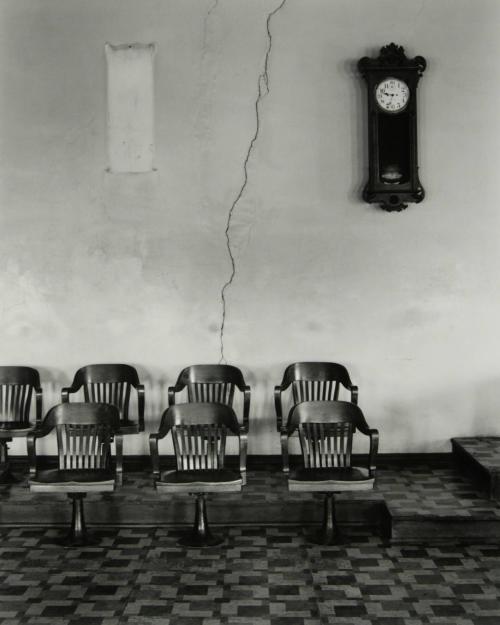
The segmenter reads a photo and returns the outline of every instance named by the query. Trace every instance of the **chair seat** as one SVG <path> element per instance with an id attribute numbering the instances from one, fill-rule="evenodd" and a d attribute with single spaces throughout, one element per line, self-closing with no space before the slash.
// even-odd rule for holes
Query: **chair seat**
<path id="1" fill-rule="evenodd" d="M 37 492 L 95 492 L 110 491 L 114 490 L 115 485 L 114 472 L 110 470 L 80 469 L 65 470 L 54 469 L 50 470 L 40 471 L 32 478 L 29 481 L 30 490 Z"/>
<path id="2" fill-rule="evenodd" d="M 25 436 L 31 432 L 35 427 L 35 423 L 25 422 L 14 421 L 10 422 L 0 422 L 0 438 L 4 438 L 21 437 Z"/>
<path id="3" fill-rule="evenodd" d="M 369 476 L 368 470 L 360 467 L 330 467 L 326 468 L 313 469 L 301 468 L 290 472 L 288 483 L 289 489 L 294 491 L 321 492 L 330 491 L 334 492 L 351 491 L 361 491 L 373 489 L 375 478 Z"/>
<path id="4" fill-rule="evenodd" d="M 216 469 L 214 470 L 192 470 L 170 471 L 163 473 L 161 479 L 156 481 L 156 488 L 160 491 L 197 493 L 199 492 L 240 491 L 242 486 L 242 478 L 240 474 L 227 469 Z"/>

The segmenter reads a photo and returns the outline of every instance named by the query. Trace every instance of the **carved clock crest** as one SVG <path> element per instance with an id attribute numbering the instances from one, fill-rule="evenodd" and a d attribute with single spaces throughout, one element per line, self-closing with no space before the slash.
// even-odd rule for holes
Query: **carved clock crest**
<path id="1" fill-rule="evenodd" d="M 388 211 L 400 211 L 407 207 L 408 202 L 422 202 L 425 193 L 418 176 L 417 141 L 417 85 L 426 67 L 426 60 L 421 56 L 417 56 L 412 59 L 407 58 L 403 47 L 392 43 L 381 48 L 379 57 L 375 58 L 364 57 L 358 61 L 358 69 L 367 83 L 368 109 L 368 134 L 369 178 L 363 190 L 363 199 L 369 203 L 379 203 L 382 208 Z"/>

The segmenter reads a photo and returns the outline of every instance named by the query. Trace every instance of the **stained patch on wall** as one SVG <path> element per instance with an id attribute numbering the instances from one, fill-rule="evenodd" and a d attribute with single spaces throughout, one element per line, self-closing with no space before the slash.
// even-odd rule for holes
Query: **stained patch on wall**
<path id="1" fill-rule="evenodd" d="M 105 44 L 105 50 L 107 63 L 108 137 L 109 171 L 116 173 L 141 173 L 153 170 L 154 146 L 154 66 L 155 44 L 135 44 L 117 45 Z"/>

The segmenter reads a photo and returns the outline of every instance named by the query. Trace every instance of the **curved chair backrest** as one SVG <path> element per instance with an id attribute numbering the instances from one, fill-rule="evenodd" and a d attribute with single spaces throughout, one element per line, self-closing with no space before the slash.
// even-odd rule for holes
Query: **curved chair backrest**
<path id="1" fill-rule="evenodd" d="M 339 385 L 341 384 L 346 388 L 350 388 L 352 384 L 347 370 L 342 364 L 327 362 L 298 362 L 292 364 L 287 367 L 284 373 L 282 383 L 282 388 L 284 389 L 291 385 L 294 403 L 298 403 L 304 401 L 327 400 L 336 401 L 339 395 Z"/>
<path id="2" fill-rule="evenodd" d="M 110 442 L 115 431 L 119 429 L 120 419 L 117 407 L 111 404 L 76 402 L 56 405 L 48 412 L 42 425 L 44 429 L 56 428 L 58 449 L 59 469 L 63 470 L 74 469 L 105 469 L 109 467 L 110 459 Z"/>
<path id="3" fill-rule="evenodd" d="M 223 403 L 203 402 L 178 404 L 168 408 L 163 415 L 161 429 L 171 429 L 178 470 L 195 470 L 220 469 L 224 467 L 225 459 L 226 437 L 228 430 L 235 434 L 239 434 L 238 420 L 232 408 Z"/>
<path id="4" fill-rule="evenodd" d="M 134 367 L 126 364 L 95 364 L 82 367 L 76 372 L 72 385 L 73 390 L 83 387 L 85 402 L 109 403 L 114 405 L 118 408 L 122 420 L 126 421 L 128 417 L 131 387 L 137 388 L 139 381 L 138 373 Z"/>
<path id="5" fill-rule="evenodd" d="M 289 434 L 298 429 L 304 464 L 305 468 L 347 467 L 351 466 L 352 442 L 357 425 L 364 422 L 364 417 L 359 407 L 349 402 L 339 401 L 307 401 L 296 405 L 292 411 L 288 428 Z"/>
<path id="6" fill-rule="evenodd" d="M 2 366 L 0 369 L 0 423 L 25 423 L 29 422 L 29 417 L 33 390 L 37 391 L 40 387 L 40 379 L 39 372 L 34 368 L 22 366 Z M 37 410 L 37 423 L 41 418 L 41 405 L 39 410 Z"/>
<path id="7" fill-rule="evenodd" d="M 226 404 L 232 407 L 234 396 L 234 391 L 236 387 L 243 391 L 245 386 L 245 382 L 242 373 L 237 367 L 231 365 L 211 364 L 206 365 L 193 365 L 183 369 L 179 375 L 175 388 L 187 387 L 189 402 L 217 402 Z"/>

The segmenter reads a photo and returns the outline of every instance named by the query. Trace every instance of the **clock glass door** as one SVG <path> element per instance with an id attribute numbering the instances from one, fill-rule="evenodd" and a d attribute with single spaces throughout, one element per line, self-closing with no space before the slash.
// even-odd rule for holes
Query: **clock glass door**
<path id="1" fill-rule="evenodd" d="M 403 184 L 409 182 L 410 174 L 410 130 L 409 117 L 407 112 L 403 112 L 398 114 L 380 114 L 378 127 L 379 163 L 379 178 L 382 183 L 387 184 Z"/>

